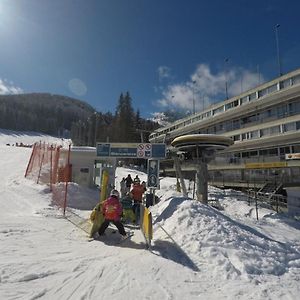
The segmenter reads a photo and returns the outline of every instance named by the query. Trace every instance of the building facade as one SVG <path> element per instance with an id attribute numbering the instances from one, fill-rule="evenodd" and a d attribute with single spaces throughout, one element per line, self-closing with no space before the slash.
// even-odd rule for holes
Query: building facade
<path id="1" fill-rule="evenodd" d="M 151 143 L 165 142 L 168 146 L 175 137 L 187 134 L 214 134 L 227 136 L 233 139 L 234 144 L 216 155 L 215 159 L 210 162 L 208 167 L 210 182 L 220 183 L 224 186 L 252 184 L 262 185 L 270 181 L 286 186 L 300 186 L 300 69 L 298 69 L 222 102 L 217 103 L 202 111 L 161 128 L 152 133 L 149 138 Z M 187 171 L 191 169 L 190 164 L 182 162 L 182 168 Z M 166 171 L 172 173 L 172 166 L 165 161 Z"/>

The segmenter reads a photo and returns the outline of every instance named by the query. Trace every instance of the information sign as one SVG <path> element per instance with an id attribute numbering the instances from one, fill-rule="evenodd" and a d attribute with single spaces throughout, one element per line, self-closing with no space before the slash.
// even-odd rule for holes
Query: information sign
<path id="1" fill-rule="evenodd" d="M 98 143 L 96 148 L 96 152 L 97 156 L 102 157 L 117 157 L 138 158 L 165 158 L 166 154 L 166 145 L 161 143 L 154 144 L 146 143 Z"/>
<path id="2" fill-rule="evenodd" d="M 159 189 L 159 160 L 155 159 L 149 159 L 148 161 L 148 165 L 147 174 L 148 172 L 147 186 L 150 188 L 154 188 Z"/>

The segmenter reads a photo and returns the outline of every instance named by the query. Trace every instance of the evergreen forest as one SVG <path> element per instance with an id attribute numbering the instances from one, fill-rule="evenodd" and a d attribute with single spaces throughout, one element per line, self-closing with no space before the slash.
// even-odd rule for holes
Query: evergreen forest
<path id="1" fill-rule="evenodd" d="M 83 146 L 95 146 L 97 142 L 148 142 L 148 138 L 150 133 L 160 126 L 155 122 L 141 118 L 139 110 L 134 110 L 129 92 L 120 94 L 115 113 L 107 112 L 106 113 L 98 112 L 90 105 L 82 101 L 65 96 L 42 93 L 38 93 L 11 95 L 0 95 L 0 128 L 19 131 L 34 131 L 65 138 L 71 138 L 74 145 Z"/>

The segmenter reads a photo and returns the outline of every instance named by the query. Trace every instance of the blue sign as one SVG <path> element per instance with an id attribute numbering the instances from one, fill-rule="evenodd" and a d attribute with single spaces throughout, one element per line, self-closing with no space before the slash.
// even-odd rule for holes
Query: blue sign
<path id="1" fill-rule="evenodd" d="M 96 152 L 97 156 L 104 157 L 116 157 L 139 158 L 165 158 L 166 154 L 166 145 L 164 144 L 138 143 L 140 144 L 134 143 L 102 143 L 104 144 L 99 143 L 96 148 Z"/>
<path id="2" fill-rule="evenodd" d="M 147 186 L 150 188 L 154 188 L 159 189 L 159 160 L 155 159 L 149 159 L 148 161 L 148 165 L 147 174 L 148 172 Z"/>
<path id="3" fill-rule="evenodd" d="M 152 144 L 152 158 L 165 158 L 166 156 L 166 145 L 164 144 Z"/>
<path id="4" fill-rule="evenodd" d="M 97 149 L 96 147 L 97 155 L 97 156 L 101 156 L 104 157 L 111 156 L 109 155 L 110 151 L 110 144 L 97 144 Z"/>

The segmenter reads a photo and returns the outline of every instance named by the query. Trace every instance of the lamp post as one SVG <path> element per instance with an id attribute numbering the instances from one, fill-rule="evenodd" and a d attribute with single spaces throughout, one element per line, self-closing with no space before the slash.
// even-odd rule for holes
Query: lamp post
<path id="1" fill-rule="evenodd" d="M 278 71 L 280 77 L 282 75 L 281 66 L 280 58 L 279 45 L 278 30 L 278 29 L 280 26 L 280 24 L 276 24 L 275 27 L 275 31 L 276 43 L 277 55 Z"/>
<path id="2" fill-rule="evenodd" d="M 96 148 L 97 146 L 97 135 L 98 121 L 98 113 L 96 112 L 94 112 L 95 116 L 95 129 L 94 142 Z"/>
<path id="3" fill-rule="evenodd" d="M 195 85 L 196 81 L 193 81 L 193 114 L 195 114 L 195 94 L 194 96 L 195 92 Z"/>
<path id="4" fill-rule="evenodd" d="M 226 99 L 228 99 L 228 84 L 227 80 L 228 82 L 227 73 L 227 67 L 229 59 L 230 58 L 226 58 L 225 61 L 225 89 Z"/>

